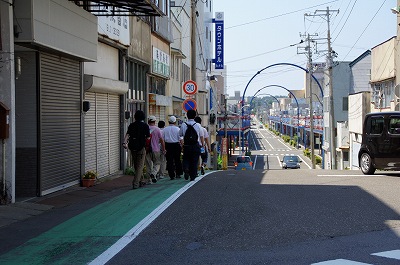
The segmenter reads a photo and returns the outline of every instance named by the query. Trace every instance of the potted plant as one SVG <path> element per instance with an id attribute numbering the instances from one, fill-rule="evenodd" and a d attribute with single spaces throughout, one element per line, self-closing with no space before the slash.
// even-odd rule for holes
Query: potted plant
<path id="1" fill-rule="evenodd" d="M 97 178 L 97 172 L 92 170 L 88 170 L 82 177 L 82 186 L 85 187 L 89 187 L 93 186 Z"/>

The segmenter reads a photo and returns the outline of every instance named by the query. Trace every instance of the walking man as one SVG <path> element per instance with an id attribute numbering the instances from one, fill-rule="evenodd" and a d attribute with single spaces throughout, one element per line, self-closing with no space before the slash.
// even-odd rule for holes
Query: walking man
<path id="1" fill-rule="evenodd" d="M 169 119 L 169 125 L 163 131 L 164 138 L 166 150 L 167 169 L 170 179 L 172 180 L 176 178 L 180 178 L 183 173 L 181 158 L 180 157 L 182 149 L 180 144 L 179 127 L 176 126 L 176 117 L 172 115 Z"/>
<path id="2" fill-rule="evenodd" d="M 165 151 L 165 145 L 164 141 L 162 137 L 161 131 L 155 124 L 156 120 L 156 116 L 149 116 L 148 123 L 150 131 L 151 138 L 150 143 L 151 151 L 146 152 L 146 171 L 150 178 L 148 184 L 154 183 L 158 182 L 156 176 L 160 168 L 160 163 L 161 155 L 163 155 Z M 159 148 L 161 143 L 161 149 Z"/>
<path id="3" fill-rule="evenodd" d="M 165 152 L 167 150 L 161 150 L 160 161 L 160 169 L 158 173 L 158 177 L 159 179 L 163 179 L 167 174 L 166 167 L 167 162 L 166 161 L 166 157 Z M 158 127 L 159 127 L 161 131 L 162 137 L 164 139 L 164 143 L 165 141 L 164 134 L 165 122 L 161 120 L 161 121 L 158 122 Z"/>
<path id="4" fill-rule="evenodd" d="M 180 129 L 179 134 L 180 137 L 183 137 L 183 140 L 181 140 L 181 144 L 183 144 L 183 167 L 185 179 L 190 179 L 192 182 L 197 176 L 197 169 L 199 161 L 200 149 L 204 140 L 204 134 L 201 125 L 195 122 L 194 119 L 196 116 L 196 111 L 191 109 L 187 111 L 187 115 L 188 121 L 183 123 Z"/>
<path id="5" fill-rule="evenodd" d="M 203 146 L 200 150 L 201 150 L 201 155 L 200 153 L 201 161 L 201 174 L 204 175 L 205 173 L 205 171 L 204 170 L 207 164 L 208 157 L 208 153 L 212 152 L 211 151 L 209 140 L 209 135 L 207 130 L 205 127 L 201 127 L 203 131 L 204 135 L 204 139 Z M 201 117 L 198 116 L 194 118 L 195 122 L 201 125 L 202 120 Z"/>
<path id="6" fill-rule="evenodd" d="M 144 122 L 145 116 L 144 111 L 138 110 L 134 115 L 135 122 L 131 123 L 128 128 L 127 132 L 125 136 L 123 146 L 126 150 L 128 147 L 131 152 L 131 163 L 134 169 L 135 173 L 134 178 L 132 182 L 133 189 L 139 188 L 142 177 L 145 160 L 146 153 L 145 149 L 145 145 L 146 139 L 150 137 L 150 133 L 149 126 Z"/>

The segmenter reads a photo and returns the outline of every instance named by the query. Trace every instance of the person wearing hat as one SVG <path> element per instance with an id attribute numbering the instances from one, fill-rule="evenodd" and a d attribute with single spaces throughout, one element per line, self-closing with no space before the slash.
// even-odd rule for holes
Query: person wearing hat
<path id="1" fill-rule="evenodd" d="M 166 156 L 164 153 L 166 152 L 162 152 L 165 150 L 161 150 L 160 163 L 160 169 L 158 173 L 158 178 L 160 179 L 162 179 L 169 174 L 167 172 L 166 169 Z M 158 125 L 157 125 L 160 129 L 165 143 L 165 141 L 163 131 L 165 127 L 165 121 L 161 120 L 159 122 L 158 120 Z"/>
<path id="2" fill-rule="evenodd" d="M 150 152 L 146 152 L 146 171 L 150 178 L 147 184 L 156 183 L 157 181 L 156 176 L 160 168 L 161 152 L 165 152 L 165 143 L 163 139 L 161 131 L 155 124 L 156 120 L 155 116 L 151 115 L 148 119 L 148 123 L 150 130 L 151 138 L 150 142 L 151 150 Z M 159 148 L 161 144 L 161 149 Z"/>
<path id="3" fill-rule="evenodd" d="M 179 131 L 179 127 L 176 126 L 176 116 L 170 116 L 168 122 L 169 120 L 169 126 L 165 127 L 163 131 L 164 138 L 166 150 L 167 169 L 170 179 L 172 180 L 176 178 L 180 178 L 183 173 L 182 163 L 180 158 L 181 150 Z"/>

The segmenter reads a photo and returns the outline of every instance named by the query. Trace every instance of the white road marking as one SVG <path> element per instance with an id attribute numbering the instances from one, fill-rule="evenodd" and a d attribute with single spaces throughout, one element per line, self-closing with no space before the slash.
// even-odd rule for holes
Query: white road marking
<path id="1" fill-rule="evenodd" d="M 343 259 L 335 259 L 337 260 L 332 260 L 315 263 L 312 263 L 312 265 L 317 265 L 315 264 L 322 265 L 370 265 L 372 264 L 359 262 Z"/>
<path id="2" fill-rule="evenodd" d="M 304 160 L 300 158 L 306 166 L 310 169 L 311 169 L 311 166 Z"/>
<path id="3" fill-rule="evenodd" d="M 209 172 L 204 175 L 199 176 L 193 181 L 191 181 L 179 190 L 173 194 L 141 221 L 131 229 L 115 243 L 104 252 L 95 259 L 87 264 L 96 265 L 101 264 L 105 264 L 116 255 L 131 242 L 164 211 L 178 198 L 186 191 L 196 183 L 209 174 L 213 173 L 215 172 Z"/>
<path id="4" fill-rule="evenodd" d="M 277 155 L 277 157 L 278 161 L 281 168 L 282 168 L 282 164 L 281 161 Z"/>
<path id="5" fill-rule="evenodd" d="M 257 158 L 258 157 L 256 154 L 255 160 L 253 166 L 253 170 L 254 170 L 256 166 Z"/>
<path id="6" fill-rule="evenodd" d="M 388 258 L 399 260 L 400 260 L 400 250 L 391 250 L 393 251 L 388 251 L 376 253 L 370 254 L 372 255 Z"/>
<path id="7" fill-rule="evenodd" d="M 333 175 L 316 175 L 319 177 L 364 177 L 367 175 L 348 175 L 344 174 L 342 175 L 336 174 L 338 175 L 331 174 Z M 372 175 L 370 176 L 379 177 L 383 177 L 386 175 Z"/>

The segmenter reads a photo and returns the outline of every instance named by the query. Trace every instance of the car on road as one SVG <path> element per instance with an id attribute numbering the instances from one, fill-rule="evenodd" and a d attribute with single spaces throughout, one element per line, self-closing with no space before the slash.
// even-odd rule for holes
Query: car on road
<path id="1" fill-rule="evenodd" d="M 285 169 L 289 168 L 296 169 L 300 168 L 300 163 L 303 161 L 296 155 L 285 155 L 281 161 L 282 165 L 282 168 Z"/>
<path id="2" fill-rule="evenodd" d="M 364 119 L 362 141 L 360 149 L 358 154 L 359 166 L 364 174 L 369 175 L 373 175 L 376 169 L 385 170 L 400 170 L 400 111 L 392 111 L 390 112 L 384 112 L 368 113 Z"/>
<path id="3" fill-rule="evenodd" d="M 253 163 L 250 157 L 251 156 L 238 156 L 234 164 L 235 170 L 252 170 L 253 168 Z"/>
<path id="4" fill-rule="evenodd" d="M 260 128 L 264 128 L 264 125 L 260 124 L 259 127 Z"/>

